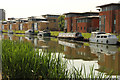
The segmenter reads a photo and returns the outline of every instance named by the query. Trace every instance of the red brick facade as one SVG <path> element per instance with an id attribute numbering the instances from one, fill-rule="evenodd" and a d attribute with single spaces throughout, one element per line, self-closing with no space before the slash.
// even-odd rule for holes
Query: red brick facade
<path id="1" fill-rule="evenodd" d="M 112 33 L 120 33 L 120 4 L 118 3 L 113 3 L 104 5 L 100 6 L 97 7 L 100 7 L 102 9 L 100 13 L 99 14 L 100 18 L 100 22 L 98 23 L 100 24 L 99 27 L 100 25 L 99 29 L 100 31 Z"/>
<path id="2" fill-rule="evenodd" d="M 47 27 L 48 29 L 54 31 L 52 30 L 56 31 L 54 30 L 58 31 L 59 30 L 58 25 L 58 19 L 59 15 L 43 15 L 43 17 L 29 17 L 27 18 L 29 19 L 25 18 L 26 19 L 22 18 L 18 19 L 12 18 L 8 18 L 9 21 L 6 21 L 6 23 L 2 23 L 2 25 L 0 25 L 0 30 L 10 30 L 19 31 L 20 30 L 25 31 L 29 29 L 33 29 L 33 25 L 34 27 L 34 29 L 37 30 L 41 31 L 46 29 Z M 34 22 L 32 19 L 33 18 L 36 20 Z M 4 28 L 2 28 L 3 25 Z"/>
<path id="3" fill-rule="evenodd" d="M 88 32 L 96 31 L 99 27 L 99 17 L 94 17 L 88 18 L 86 17 L 83 19 L 88 20 L 90 21 L 80 22 L 77 21 L 77 32 L 87 33 Z M 78 20 L 81 19 L 80 17 Z"/>
<path id="4" fill-rule="evenodd" d="M 80 32 L 90 32 L 97 29 L 99 26 L 99 18 L 98 17 L 96 18 L 93 17 L 93 19 L 92 17 L 90 22 L 80 22 L 79 24 L 78 20 L 83 18 L 84 17 L 93 16 L 91 15 L 96 16 L 98 16 L 100 14 L 96 12 L 86 12 L 84 13 L 66 13 L 65 16 L 66 14 L 65 21 L 65 27 L 67 28 L 67 32 L 77 32 L 75 31 Z"/>

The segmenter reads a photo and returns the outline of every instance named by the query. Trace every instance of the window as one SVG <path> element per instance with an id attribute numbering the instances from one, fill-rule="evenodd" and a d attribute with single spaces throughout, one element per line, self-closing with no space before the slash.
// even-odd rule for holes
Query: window
<path id="1" fill-rule="evenodd" d="M 101 38 L 104 38 L 104 36 L 101 36 Z"/>
<path id="2" fill-rule="evenodd" d="M 97 38 L 100 38 L 100 36 L 97 36 Z"/>
<path id="3" fill-rule="evenodd" d="M 86 29 L 84 26 L 84 31 Z"/>
<path id="4" fill-rule="evenodd" d="M 107 38 L 107 36 L 104 36 L 104 38 Z"/>
<path id="5" fill-rule="evenodd" d="M 81 29 L 82 31 L 82 26 Z"/>

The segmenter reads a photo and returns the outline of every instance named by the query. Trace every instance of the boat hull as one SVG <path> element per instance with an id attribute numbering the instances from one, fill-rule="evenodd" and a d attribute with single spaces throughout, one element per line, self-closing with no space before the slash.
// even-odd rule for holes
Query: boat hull
<path id="1" fill-rule="evenodd" d="M 118 39 L 117 38 L 113 38 L 103 39 L 91 38 L 90 37 L 89 41 L 95 43 L 108 44 L 117 44 Z"/>

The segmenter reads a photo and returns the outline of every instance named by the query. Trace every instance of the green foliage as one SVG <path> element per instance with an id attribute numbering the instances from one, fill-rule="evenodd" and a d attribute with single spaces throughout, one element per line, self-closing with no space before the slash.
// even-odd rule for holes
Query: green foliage
<path id="1" fill-rule="evenodd" d="M 26 32 L 24 31 L 18 30 L 20 31 L 14 31 L 14 33 L 20 33 L 24 34 Z"/>
<path id="2" fill-rule="evenodd" d="M 62 31 L 58 32 L 60 31 L 50 31 L 52 37 L 53 36 L 58 36 L 60 32 L 61 33 L 65 33 Z"/>
<path id="3" fill-rule="evenodd" d="M 58 27 L 59 27 L 61 31 L 63 31 L 65 26 L 65 16 L 63 15 L 59 16 L 58 19 L 59 23 L 58 21 Z"/>
<path id="4" fill-rule="evenodd" d="M 118 40 L 120 43 L 120 35 L 118 35 Z"/>
<path id="5" fill-rule="evenodd" d="M 90 38 L 91 37 L 91 33 L 82 33 L 82 36 L 86 39 Z"/>
<path id="6" fill-rule="evenodd" d="M 105 74 L 100 72 L 97 74 L 95 74 L 94 67 L 90 67 L 90 72 L 88 75 L 84 65 L 82 65 L 80 69 L 76 69 L 74 66 L 70 71 L 67 67 L 67 61 L 62 59 L 62 55 L 60 54 L 57 55 L 56 53 L 46 52 L 43 51 L 41 52 L 40 53 L 38 49 L 35 50 L 33 46 L 28 42 L 22 42 L 6 40 L 3 40 L 2 43 L 2 71 L 3 77 L 1 78 L 8 80 L 6 79 L 14 80 L 12 79 L 23 78 L 20 80 L 25 79 L 29 79 L 36 80 L 44 78 L 44 79 L 51 78 L 60 78 L 58 79 L 65 78 L 63 79 L 68 78 L 80 79 L 87 78 L 96 78 L 100 79 L 105 78 L 111 78 L 111 74 L 106 76 Z"/>

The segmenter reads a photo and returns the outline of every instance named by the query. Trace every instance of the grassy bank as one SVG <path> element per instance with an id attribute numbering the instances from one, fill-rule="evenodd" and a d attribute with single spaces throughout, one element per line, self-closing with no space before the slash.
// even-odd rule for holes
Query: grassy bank
<path id="1" fill-rule="evenodd" d="M 49 78 L 57 78 L 61 79 L 65 78 L 69 79 L 68 78 L 82 79 L 85 78 L 100 78 L 98 79 L 107 78 L 111 78 L 111 74 L 109 75 L 104 75 L 104 74 L 100 72 L 97 74 L 96 75 L 94 71 L 92 66 L 91 68 L 90 66 L 90 72 L 88 75 L 85 68 L 85 66 L 81 66 L 81 68 L 80 69 L 76 69 L 74 66 L 70 71 L 67 67 L 67 61 L 65 60 L 63 61 L 61 54 L 56 55 L 56 53 L 46 52 L 39 52 L 39 50 L 37 49 L 35 50 L 33 46 L 29 43 L 12 41 L 7 40 L 3 40 L 2 45 L 2 67 L 3 79 L 13 79 L 20 78 L 29 79 L 36 80 L 34 79 Z"/>
<path id="2" fill-rule="evenodd" d="M 60 32 L 61 33 L 65 33 L 62 31 L 50 31 L 52 37 L 53 36 L 58 36 Z"/>

